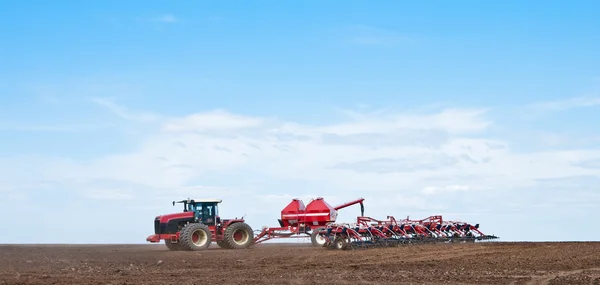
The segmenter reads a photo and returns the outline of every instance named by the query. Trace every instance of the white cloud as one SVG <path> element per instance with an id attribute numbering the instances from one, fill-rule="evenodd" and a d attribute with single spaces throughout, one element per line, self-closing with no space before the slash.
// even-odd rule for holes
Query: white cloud
<path id="1" fill-rule="evenodd" d="M 402 45 L 415 44 L 417 41 L 414 39 L 401 34 L 397 32 L 380 28 L 364 25 L 356 25 L 349 27 L 351 42 L 358 45 L 373 46 L 389 46 Z"/>
<path id="2" fill-rule="evenodd" d="M 571 109 L 576 108 L 587 107 L 591 107 L 600 105 L 600 96 L 581 96 L 579 97 L 549 101 L 539 102 L 531 105 L 532 108 L 539 111 L 559 111 Z"/>
<path id="3" fill-rule="evenodd" d="M 170 25 L 181 22 L 182 20 L 181 18 L 176 16 L 172 14 L 165 14 L 154 16 L 141 16 L 135 17 L 135 21 L 139 22 L 140 23 L 153 23 L 151 22 L 157 23 L 158 26 L 153 27 L 157 30 L 162 30 L 159 26 Z"/>
<path id="4" fill-rule="evenodd" d="M 256 118 L 232 114 L 222 110 L 217 110 L 209 112 L 194 114 L 181 118 L 172 119 L 166 122 L 163 126 L 163 130 L 166 131 L 182 132 L 187 131 L 189 132 L 210 130 L 215 131 L 237 129 L 260 126 L 259 125 L 264 122 L 262 118 Z"/>
<path id="5" fill-rule="evenodd" d="M 134 150 L 83 160 L 46 157 L 24 157 L 0 158 L 0 192 L 35 191 L 41 193 L 61 189 L 93 201 L 132 203 L 140 218 L 139 231 L 150 232 L 150 220 L 161 211 L 179 211 L 169 206 L 172 200 L 199 197 L 224 198 L 221 213 L 225 216 L 246 215 L 254 229 L 264 225 L 275 225 L 280 210 L 294 197 L 301 197 L 307 204 L 311 197 L 323 196 L 332 205 L 365 196 L 367 215 L 384 218 L 388 215 L 416 217 L 444 213 L 460 220 L 460 213 L 478 213 L 484 228 L 500 227 L 500 224 L 484 224 L 495 220 L 504 223 L 512 222 L 493 215 L 530 210 L 530 206 L 559 205 L 557 196 L 544 196 L 549 179 L 572 177 L 599 177 L 600 150 L 596 149 L 526 152 L 512 152 L 513 142 L 503 138 L 488 138 L 485 133 L 494 124 L 486 115 L 486 110 L 469 110 L 455 109 L 425 114 L 355 113 L 346 122 L 335 124 L 311 125 L 269 118 L 249 116 L 218 110 L 177 117 L 167 117 L 145 112 L 134 112 L 107 100 L 95 100 L 121 118 L 154 126 Z M 342 210 L 338 219 L 347 221 L 355 218 L 359 210 Z M 588 203 L 599 196 L 574 196 L 570 203 Z M 573 185 L 565 182 L 552 182 L 558 186 L 546 191 L 564 191 Z M 115 230 L 115 224 L 96 224 L 95 229 Z M 112 211 L 134 211 L 123 208 Z"/>
<path id="6" fill-rule="evenodd" d="M 471 187 L 467 185 L 450 185 L 442 187 L 432 186 L 428 186 L 424 188 L 422 192 L 429 195 L 447 192 L 454 192 L 463 191 L 465 192 L 471 190 Z"/>
<path id="7" fill-rule="evenodd" d="M 91 98 L 91 101 L 96 104 L 107 109 L 110 112 L 124 119 L 129 120 L 143 122 L 152 122 L 157 120 L 160 118 L 157 115 L 149 112 L 134 112 L 118 104 L 107 98 L 93 97 L 95 98 Z"/>
<path id="8" fill-rule="evenodd" d="M 134 198 L 134 196 L 131 189 L 113 189 L 100 188 L 96 189 L 89 189 L 83 194 L 88 198 L 96 200 L 130 200 Z"/>
<path id="9" fill-rule="evenodd" d="M 411 114 L 401 115 L 396 114 L 392 115 L 386 115 L 378 114 L 374 116 L 361 116 L 355 115 L 357 121 L 336 125 L 325 126 L 312 130 L 324 133 L 342 135 L 346 135 L 370 133 L 388 133 L 405 129 L 426 131 L 427 130 L 439 130 L 454 134 L 457 133 L 464 133 L 479 132 L 484 130 L 490 126 L 492 123 L 484 118 L 485 110 L 463 110 L 449 109 L 436 114 L 418 115 Z"/>
<path id="10" fill-rule="evenodd" d="M 163 15 L 162 15 L 153 19 L 155 21 L 166 23 L 173 23 L 178 21 L 178 18 L 171 14 L 165 14 Z"/>
<path id="11" fill-rule="evenodd" d="M 62 132 L 66 133 L 81 132 L 92 129 L 97 129 L 102 126 L 88 125 L 61 125 L 57 124 L 53 125 L 51 124 L 47 125 L 39 124 L 26 124 L 18 123 L 2 122 L 0 125 L 0 131 L 7 131 L 30 132 Z"/>

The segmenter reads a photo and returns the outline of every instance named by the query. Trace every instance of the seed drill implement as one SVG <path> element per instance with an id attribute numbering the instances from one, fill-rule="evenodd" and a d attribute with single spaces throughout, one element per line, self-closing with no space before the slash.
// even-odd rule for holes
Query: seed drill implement
<path id="1" fill-rule="evenodd" d="M 419 220 L 410 220 L 409 218 L 398 221 L 392 216 L 388 216 L 386 220 L 379 220 L 369 217 L 357 216 L 357 222 L 352 224 L 336 224 L 332 223 L 325 229 L 319 230 L 317 235 L 322 237 L 325 241 L 323 246 L 332 249 L 338 249 L 342 250 L 378 247 L 391 247 L 411 244 L 473 242 L 480 241 L 487 241 L 499 238 L 493 235 L 487 235 L 479 230 L 479 224 L 472 225 L 468 223 L 455 221 L 444 221 L 442 217 L 438 215 Z"/>

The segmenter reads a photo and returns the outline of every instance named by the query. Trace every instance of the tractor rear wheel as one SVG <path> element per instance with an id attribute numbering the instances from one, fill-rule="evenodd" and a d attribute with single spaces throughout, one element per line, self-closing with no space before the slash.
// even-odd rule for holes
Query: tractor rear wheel
<path id="1" fill-rule="evenodd" d="M 165 244 L 169 250 L 174 251 L 179 251 L 183 250 L 182 245 L 178 243 L 173 243 L 171 240 L 165 239 Z"/>
<path id="2" fill-rule="evenodd" d="M 320 227 L 315 229 L 314 229 L 311 234 L 311 241 L 312 245 L 318 247 L 322 247 L 325 245 L 326 239 L 322 236 L 317 233 L 322 230 L 326 228 Z"/>
<path id="3" fill-rule="evenodd" d="M 235 249 L 241 249 L 250 247 L 253 243 L 254 236 L 252 228 L 247 224 L 243 222 L 237 222 L 228 226 L 225 232 L 224 237 L 224 241 L 230 248 Z"/>
<path id="4" fill-rule="evenodd" d="M 183 227 L 180 233 L 180 243 L 183 248 L 187 250 L 193 251 L 206 249 L 210 246 L 212 239 L 212 235 L 210 229 L 206 225 L 198 223 L 190 223 Z"/>

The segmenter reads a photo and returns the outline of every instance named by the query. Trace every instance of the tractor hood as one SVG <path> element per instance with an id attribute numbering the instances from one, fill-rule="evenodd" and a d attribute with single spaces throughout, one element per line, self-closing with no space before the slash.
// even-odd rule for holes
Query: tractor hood
<path id="1" fill-rule="evenodd" d="M 155 217 L 155 218 L 160 220 L 160 223 L 165 223 L 173 219 L 193 219 L 194 217 L 194 212 L 190 212 L 192 211 L 188 212 L 184 212 L 167 214 L 166 214 Z"/>

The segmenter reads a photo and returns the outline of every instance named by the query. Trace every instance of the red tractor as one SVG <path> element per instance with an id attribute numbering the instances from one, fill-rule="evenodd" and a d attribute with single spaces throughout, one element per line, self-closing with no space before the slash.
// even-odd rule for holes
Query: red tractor
<path id="1" fill-rule="evenodd" d="M 191 251 L 207 249 L 213 241 L 222 248 L 229 249 L 238 249 L 247 248 L 253 244 L 254 234 L 252 228 L 242 219 L 221 219 L 218 214 L 218 204 L 223 201 L 219 199 L 210 199 L 192 200 L 188 199 L 177 202 L 177 203 L 183 203 L 183 212 L 157 216 L 154 221 L 154 230 L 155 234 L 149 236 L 146 240 L 153 243 L 164 241 L 167 247 L 171 250 L 184 250 Z M 173 200 L 173 207 L 176 202 Z"/>

